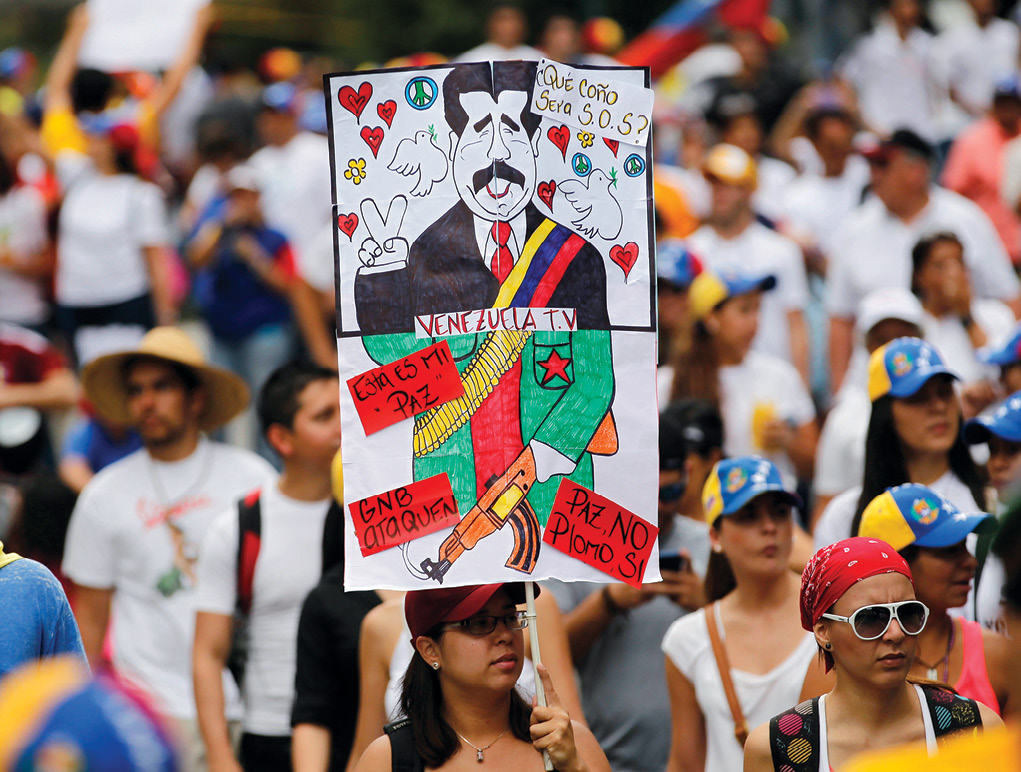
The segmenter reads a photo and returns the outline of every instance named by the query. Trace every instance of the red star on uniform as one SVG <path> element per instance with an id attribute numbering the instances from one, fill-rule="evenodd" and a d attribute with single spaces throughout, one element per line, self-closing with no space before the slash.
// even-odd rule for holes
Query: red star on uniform
<path id="1" fill-rule="evenodd" d="M 561 377 L 565 382 L 570 382 L 566 369 L 571 362 L 570 358 L 562 358 L 554 348 L 547 360 L 537 363 L 546 370 L 542 383 L 544 384 L 553 378 L 557 376 Z"/>

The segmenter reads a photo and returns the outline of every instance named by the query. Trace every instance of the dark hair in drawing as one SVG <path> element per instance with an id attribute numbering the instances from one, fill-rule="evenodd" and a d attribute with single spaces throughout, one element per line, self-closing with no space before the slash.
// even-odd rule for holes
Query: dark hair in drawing
<path id="1" fill-rule="evenodd" d="M 400 702 L 402 711 L 410 721 L 416 751 L 428 768 L 439 768 L 458 751 L 461 745 L 456 733 L 443 717 L 443 697 L 438 673 L 431 668 L 416 650 L 403 677 Z M 515 687 L 511 692 L 510 711 L 510 724 L 513 735 L 523 741 L 531 743 L 530 728 L 531 708 L 520 695 Z M 442 624 L 428 632 L 427 637 L 437 639 L 444 634 Z"/>
<path id="2" fill-rule="evenodd" d="M 461 94 L 475 92 L 485 92 L 497 99 L 503 91 L 524 91 L 528 97 L 520 116 L 521 122 L 529 137 L 533 137 L 541 122 L 541 117 L 531 112 L 530 108 L 537 67 L 535 62 L 512 61 L 506 62 L 466 64 L 455 66 L 444 81 L 442 89 L 443 93 L 445 118 L 451 129 L 460 137 L 468 121 L 468 116 L 460 101 Z"/>

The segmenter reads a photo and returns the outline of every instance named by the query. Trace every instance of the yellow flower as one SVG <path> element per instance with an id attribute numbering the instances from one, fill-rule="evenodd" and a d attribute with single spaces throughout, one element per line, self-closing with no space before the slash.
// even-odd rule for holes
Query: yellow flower
<path id="1" fill-rule="evenodd" d="M 578 140 L 580 141 L 583 148 L 587 148 L 593 145 L 594 138 L 594 134 L 584 131 L 579 131 L 577 135 Z"/>
<path id="2" fill-rule="evenodd" d="M 357 185 L 366 177 L 365 166 L 366 163 L 363 157 L 358 159 L 350 159 L 348 163 L 348 169 L 344 171 L 344 176 Z"/>

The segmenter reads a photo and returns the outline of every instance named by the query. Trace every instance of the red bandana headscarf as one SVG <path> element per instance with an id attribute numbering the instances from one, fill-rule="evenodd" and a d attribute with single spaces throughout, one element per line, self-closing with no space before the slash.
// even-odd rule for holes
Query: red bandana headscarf
<path id="1" fill-rule="evenodd" d="M 800 603 L 801 621 L 804 629 L 811 631 L 822 615 L 854 584 L 866 578 L 887 573 L 899 573 L 912 580 L 911 572 L 906 561 L 887 543 L 876 539 L 864 537 L 854 537 L 837 542 L 818 551 L 803 570 Z"/>

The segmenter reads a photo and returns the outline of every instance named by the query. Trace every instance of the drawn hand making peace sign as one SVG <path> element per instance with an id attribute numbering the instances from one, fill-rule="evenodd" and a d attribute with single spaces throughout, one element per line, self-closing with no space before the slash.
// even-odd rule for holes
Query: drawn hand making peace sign
<path id="1" fill-rule="evenodd" d="M 357 256 L 365 267 L 379 272 L 402 269 L 407 265 L 409 250 L 408 240 L 398 235 L 406 213 L 408 201 L 404 195 L 398 195 L 391 201 L 385 219 L 381 214 L 374 200 L 368 199 L 362 201 L 360 209 L 369 237 L 363 241 Z"/>

